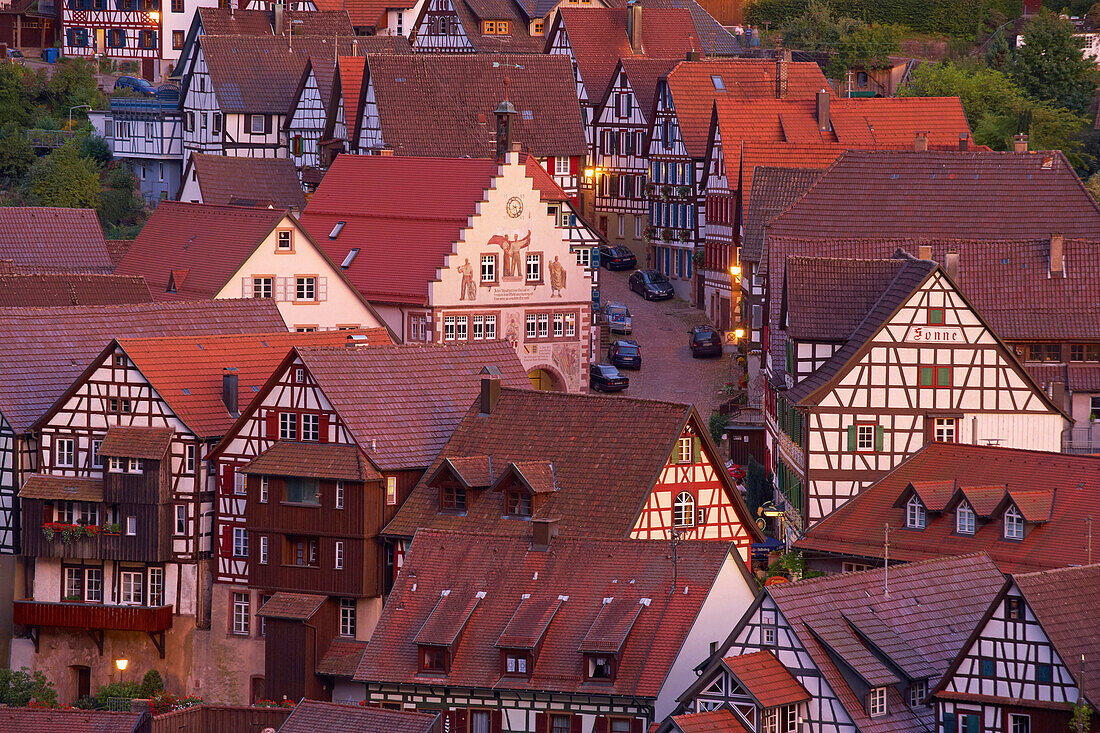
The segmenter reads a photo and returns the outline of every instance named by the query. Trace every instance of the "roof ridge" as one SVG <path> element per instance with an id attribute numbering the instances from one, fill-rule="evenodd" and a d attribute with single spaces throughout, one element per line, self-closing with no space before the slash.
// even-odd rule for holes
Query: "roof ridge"
<path id="1" fill-rule="evenodd" d="M 567 399 L 584 399 L 605 400 L 609 398 L 605 395 L 596 395 L 588 393 L 558 392 L 549 392 L 541 390 L 533 390 L 521 388 L 502 386 L 501 391 L 509 391 L 527 395 L 540 393 L 551 394 L 558 398 Z M 695 403 L 685 403 L 663 400 L 625 396 L 612 398 L 616 403 L 627 402 L 639 403 L 645 405 L 666 405 L 681 408 L 693 408 Z"/>
<path id="2" fill-rule="evenodd" d="M 871 569 L 838 575 L 829 575 L 811 578 L 807 578 L 791 583 L 783 583 L 768 587 L 773 592 L 791 587 L 804 587 L 809 584 L 820 584 L 825 582 L 836 581 L 840 578 L 847 576 L 859 575 L 866 578 L 874 574 L 884 574 L 888 568 L 873 568 Z M 984 549 L 970 553 L 942 557 L 938 557 L 901 563 L 894 566 L 895 572 L 915 568 L 934 563 L 956 562 L 965 559 L 983 557 L 993 564 L 993 561 Z"/>
<path id="3" fill-rule="evenodd" d="M 1100 561 L 1095 563 L 1082 565 L 1073 565 L 1047 569 L 1026 573 L 1014 574 L 1011 576 L 1014 580 L 1023 578 L 1028 579 L 1036 577 L 1063 573 L 1068 572 L 1088 570 L 1095 570 L 1100 571 Z"/>

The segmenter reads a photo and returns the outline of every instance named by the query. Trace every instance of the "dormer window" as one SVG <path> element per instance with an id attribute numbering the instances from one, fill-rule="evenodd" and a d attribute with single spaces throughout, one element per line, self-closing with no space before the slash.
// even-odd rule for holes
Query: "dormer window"
<path id="1" fill-rule="evenodd" d="M 888 713 L 887 706 L 887 688 L 884 686 L 872 688 L 868 694 L 868 713 L 870 717 L 877 717 L 886 715 Z"/>
<path id="2" fill-rule="evenodd" d="M 503 672 L 506 676 L 529 677 L 532 664 L 531 655 L 529 652 L 521 650 L 502 650 L 502 658 Z"/>
<path id="3" fill-rule="evenodd" d="M 1024 518 L 1015 505 L 1010 505 L 1004 515 L 1004 528 L 1003 535 L 1005 539 L 1012 540 L 1022 540 L 1024 536 Z"/>
<path id="4" fill-rule="evenodd" d="M 956 510 L 956 533 L 963 534 L 973 535 L 975 531 L 975 513 L 971 506 L 966 501 L 962 501 Z"/>
<path id="5" fill-rule="evenodd" d="M 506 504 L 506 514 L 510 516 L 515 516 L 530 517 L 532 514 L 532 495 L 521 488 L 514 488 L 507 491 L 505 496 Z"/>
<path id="6" fill-rule="evenodd" d="M 906 527 L 912 529 L 924 529 L 926 525 L 926 510 L 920 499 L 914 495 L 908 501 L 906 507 Z"/>
<path id="7" fill-rule="evenodd" d="M 450 654 L 447 648 L 442 646 L 420 645 L 419 650 L 419 671 L 423 673 L 438 674 L 447 674 L 449 671 Z"/>
<path id="8" fill-rule="evenodd" d="M 466 489 L 462 486 L 453 482 L 448 482 L 441 487 L 440 492 L 440 505 L 441 509 L 446 511 L 465 512 L 467 507 L 467 500 Z"/>
<path id="9" fill-rule="evenodd" d="M 585 656 L 585 679 L 593 681 L 614 681 L 615 677 L 615 661 L 613 657 L 609 655 L 602 655 L 590 654 Z"/>
<path id="10" fill-rule="evenodd" d="M 913 681 L 909 688 L 909 705 L 914 708 L 926 705 L 925 701 L 928 695 L 928 681 L 923 679 Z"/>

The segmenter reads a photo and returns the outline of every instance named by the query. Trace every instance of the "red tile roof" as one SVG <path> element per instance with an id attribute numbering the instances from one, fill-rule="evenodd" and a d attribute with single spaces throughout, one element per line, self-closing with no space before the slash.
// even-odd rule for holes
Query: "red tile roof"
<path id="1" fill-rule="evenodd" d="M 477 456 L 480 475 L 489 467 L 491 482 L 495 484 L 513 461 L 552 465 L 555 490 L 535 499 L 534 517 L 557 517 L 559 536 L 622 538 L 628 536 L 677 439 L 693 414 L 697 426 L 702 423 L 690 405 L 646 400 L 614 398 L 505 388 L 491 414 L 482 414 L 478 403 L 469 407 L 427 472 L 383 532 L 389 536 L 410 537 L 421 527 L 501 534 L 527 534 L 529 523 L 505 519 L 504 492 L 489 490 L 470 500 L 465 515 L 439 513 L 438 491 L 429 484 L 444 462 Z M 756 527 L 731 483 L 727 489 L 745 527 Z M 622 435 L 621 425 L 633 425 L 639 428 Z M 607 434 L 619 434 L 617 441 L 606 441 Z M 541 416 L 533 423 L 531 415 Z"/>
<path id="2" fill-rule="evenodd" d="M 426 54 L 369 54 L 368 67 L 379 115 L 383 144 L 399 156 L 425 156 L 482 158 L 495 155 L 495 119 L 493 113 L 502 100 L 508 99 L 519 113 L 513 119 L 513 140 L 538 157 L 553 156 L 585 156 L 587 148 L 572 67 L 568 58 L 557 54 Z M 443 117 L 437 113 L 443 99 L 449 113 Z"/>
<path id="3" fill-rule="evenodd" d="M 1027 153 L 855 151 L 847 151 L 834 162 L 802 198 L 768 224 L 767 237 L 812 239 L 943 238 L 1010 240 L 1015 239 L 1047 239 L 1054 231 L 1068 237 L 1096 237 L 1100 226 L 1100 205 L 1092 199 L 1060 151 Z"/>
<path id="4" fill-rule="evenodd" d="M 317 664 L 315 674 L 349 678 L 353 676 L 358 666 L 366 647 L 367 642 L 348 638 L 336 637 L 332 642 L 322 658 Z"/>
<path id="5" fill-rule="evenodd" d="M 787 259 L 780 318 L 788 337 L 797 341 L 814 340 L 843 342 L 848 339 L 897 276 L 904 264 L 902 259 L 879 260 L 802 257 L 791 257 Z"/>
<path id="6" fill-rule="evenodd" d="M 415 644 L 451 647 L 456 641 L 484 596 L 484 592 L 452 593 L 450 589 L 444 589 L 413 640 Z"/>
<path id="7" fill-rule="evenodd" d="M 54 499 L 99 502 L 103 501 L 103 478 L 66 477 L 42 474 L 32 474 L 26 478 L 18 493 L 19 497 L 25 499 Z"/>
<path id="8" fill-rule="evenodd" d="M 723 658 L 723 664 L 755 699 L 760 706 L 768 708 L 799 703 L 810 699 L 811 695 L 791 674 L 771 651 L 759 651 L 738 656 L 730 656 Z"/>
<path id="9" fill-rule="evenodd" d="M 259 475 L 312 477 L 331 480 L 364 481 L 378 481 L 382 478 L 362 455 L 355 445 L 325 444 L 281 441 L 274 444 L 260 455 L 239 469 L 242 473 Z"/>
<path id="10" fill-rule="evenodd" d="M 276 592 L 257 612 L 257 616 L 289 620 L 307 620 L 313 616 L 329 598 L 325 595 L 285 592 Z"/>
<path id="11" fill-rule="evenodd" d="M 514 613 L 496 641 L 496 647 L 504 649 L 531 650 L 538 648 L 550 624 L 564 601 L 561 596 L 556 598 L 549 596 L 542 598 L 522 598 Z"/>
<path id="12" fill-rule="evenodd" d="M 359 98 L 363 81 L 363 76 L 366 66 L 366 56 L 341 56 L 338 63 L 340 87 L 344 109 L 344 116 L 348 139 L 356 139 L 354 136 L 359 124 L 358 118 Z"/>
<path id="13" fill-rule="evenodd" d="M 452 4 L 466 37 L 478 53 L 503 53 L 536 54 L 543 52 L 545 40 L 542 35 L 530 36 L 528 23 L 520 4 L 511 0 L 454 0 Z M 509 21 L 508 34 L 483 34 L 481 23 L 483 19 Z"/>
<path id="14" fill-rule="evenodd" d="M 676 730 L 682 733 L 749 733 L 738 721 L 736 717 L 730 709 L 725 708 L 713 711 L 672 716 L 671 720 Z"/>
<path id="15" fill-rule="evenodd" d="M 921 495 L 926 498 L 928 482 L 938 482 L 937 499 L 928 501 L 927 527 L 920 531 L 892 531 L 890 535 L 890 560 L 909 562 L 979 551 L 987 552 L 1004 572 L 1024 572 L 1049 569 L 1087 561 L 1083 539 L 1087 534 L 1085 517 L 1100 500 L 1100 458 L 978 446 L 933 443 L 926 446 L 809 530 L 795 546 L 806 551 L 874 558 L 882 558 L 884 522 L 895 528 L 905 527 L 905 507 L 896 503 L 911 482 Z M 1005 543 L 1000 519 L 978 527 L 974 536 L 956 535 L 953 513 L 935 513 L 950 482 L 961 485 L 1007 485 L 1010 495 L 1020 489 L 1053 493 L 1053 505 L 1047 522 L 1029 527 L 1023 541 Z"/>
<path id="16" fill-rule="evenodd" d="M 133 713 L 81 710 L 66 710 L 15 708 L 0 708 L 0 729 L 8 733 L 101 733 L 137 733 L 148 730 L 149 713 Z"/>
<path id="17" fill-rule="evenodd" d="M 302 700 L 283 724 L 278 733 L 343 733 L 375 731 L 389 733 L 430 733 L 441 730 L 439 725 L 440 713 L 398 711 L 311 700 Z"/>
<path id="18" fill-rule="evenodd" d="M 531 551 L 529 537 L 504 537 L 422 530 L 416 536 L 355 677 L 358 681 L 505 689 L 655 697 L 730 550 L 725 543 L 687 542 L 679 544 L 675 594 L 667 592 L 673 581 L 672 563 L 648 541 L 605 541 L 556 537 L 547 551 Z M 526 593 L 537 600 L 567 596 L 550 623 L 528 679 L 502 677 L 496 643 Z M 416 635 L 435 607 L 443 590 L 465 600 L 484 590 L 484 595 L 452 649 L 450 673 L 444 678 L 418 675 Z M 607 599 L 641 609 L 621 650 L 615 682 L 594 685 L 583 680 L 581 644 Z"/>
<path id="19" fill-rule="evenodd" d="M 664 76 L 679 62 L 675 59 L 638 57 L 629 56 L 619 60 L 621 68 L 626 74 L 636 100 L 636 104 L 644 119 L 649 121 L 654 110 L 658 81 Z"/>
<path id="20" fill-rule="evenodd" d="M 387 346 L 328 349 L 320 348 L 298 349 L 297 353 L 338 413 L 346 428 L 370 460 L 379 470 L 388 471 L 427 467 L 447 440 L 480 391 L 483 367 L 497 367 L 500 371 L 503 386 L 529 389 L 530 382 L 511 345 L 507 342 L 497 341 L 478 344 L 458 344 L 446 346 Z"/>
<path id="21" fill-rule="evenodd" d="M 706 54 L 714 56 L 738 55 L 744 50 L 739 40 L 725 27 L 726 23 L 721 22 L 699 3 L 694 0 L 644 0 L 641 4 L 649 8 L 673 8 L 687 10 L 691 15 L 696 36 L 702 51 Z"/>
<path id="22" fill-rule="evenodd" d="M 165 428 L 113 425 L 108 428 L 97 453 L 104 456 L 159 460 L 163 459 L 170 445 L 174 432 L 172 428 Z"/>
<path id="23" fill-rule="evenodd" d="M 152 302 L 149 289 L 142 277 L 104 274 L 45 273 L 39 274 L 0 274 L 0 307 L 44 307 L 74 305 L 99 305 Z"/>
<path id="24" fill-rule="evenodd" d="M 95 209 L 75 209 L 44 207 L 0 207 L 0 260 L 12 260 L 15 272 L 66 272 L 111 273 L 112 264 Z"/>
<path id="25" fill-rule="evenodd" d="M 750 144 L 744 144 L 742 154 L 746 175 L 742 176 L 742 190 L 741 197 L 743 209 L 744 227 L 740 257 L 742 261 L 767 264 L 764 237 L 765 223 L 800 197 L 819 176 L 823 170 L 811 167 L 775 167 L 764 165 L 756 155 L 750 156 Z M 827 147 L 822 152 L 822 157 L 828 160 L 808 160 L 800 154 L 797 161 L 784 161 L 784 165 L 827 165 L 833 161 L 832 149 Z M 766 149 L 779 145 L 762 145 Z"/>
<path id="26" fill-rule="evenodd" d="M 1013 576 L 1014 581 L 1071 674 L 1092 706 L 1100 705 L 1100 625 L 1097 621 L 1097 601 L 1100 597 L 1100 563 L 1086 566 L 1058 569 Z"/>
<path id="27" fill-rule="evenodd" d="M 255 158 L 193 153 L 190 159 L 202 193 L 203 203 L 221 205 L 272 206 L 276 209 L 283 210 L 293 207 L 300 211 L 305 207 L 306 202 L 293 161 L 288 158 Z"/>
<path id="28" fill-rule="evenodd" d="M 603 99 L 613 79 L 616 66 L 620 59 L 637 58 L 670 59 L 683 60 L 689 52 L 702 50 L 690 13 L 686 10 L 643 7 L 641 15 L 641 53 L 633 53 L 627 29 L 628 8 L 581 7 L 561 7 L 555 20 L 555 25 L 563 25 L 582 80 L 591 102 L 596 103 Z M 554 35 L 552 31 L 546 35 L 548 43 Z"/>
<path id="29" fill-rule="evenodd" d="M 738 60 L 710 60 L 678 63 L 667 78 L 683 140 L 689 155 L 694 158 L 703 158 L 706 154 L 710 124 L 715 101 L 719 98 L 744 100 L 776 98 L 776 61 L 738 58 Z M 818 90 L 830 88 L 818 65 L 811 62 L 789 62 L 787 99 L 814 99 Z M 713 77 L 721 78 L 723 90 L 716 89 Z"/>
<path id="30" fill-rule="evenodd" d="M 268 10 L 249 10 L 212 7 L 198 7 L 198 12 L 204 36 L 273 36 L 272 13 Z M 315 11 L 304 12 L 284 11 L 284 37 L 293 20 L 294 36 L 319 36 L 331 39 L 334 35 L 351 35 L 353 31 L 347 13 L 343 9 L 329 10 L 319 8 Z"/>
<path id="31" fill-rule="evenodd" d="M 263 300 L 221 300 L 86 307 L 0 309 L 0 360 L 5 366 L 0 371 L 0 412 L 16 432 L 24 432 L 54 403 L 114 337 L 179 336 L 203 334 L 269 332 L 286 327 L 274 302 Z"/>
<path id="32" fill-rule="evenodd" d="M 243 412 L 276 368 L 294 347 L 321 346 L 345 346 L 349 333 L 366 333 L 371 344 L 389 344 L 388 331 L 379 328 L 362 331 L 321 331 L 305 333 L 285 332 L 233 335 L 174 337 L 143 339 L 121 338 L 118 343 L 143 376 L 165 401 L 179 419 L 201 438 L 221 438 L 238 418 L 228 412 L 222 398 L 224 368 L 236 368 L 238 376 L 238 409 Z"/>
<path id="33" fill-rule="evenodd" d="M 350 18 L 351 24 L 357 28 L 368 28 L 385 27 L 385 12 L 390 9 L 398 9 L 405 10 L 414 7 L 416 0 L 317 0 L 316 5 L 318 10 L 333 11 L 345 10 Z"/>
<path id="34" fill-rule="evenodd" d="M 333 162 L 302 216 L 301 224 L 333 261 L 342 262 L 353 247 L 360 251 L 344 272 L 363 296 L 373 301 L 426 304 L 429 285 L 444 262 L 497 173 L 497 161 L 486 159 L 432 158 L 387 156 L 341 155 Z M 546 200 L 565 196 L 535 161 L 528 157 L 528 175 Z M 335 240 L 328 237 L 337 221 L 347 222 Z M 395 243 L 416 243 L 404 248 L 401 257 L 393 257 Z M 426 180 L 434 181 L 432 186 L 423 185 Z M 392 216 L 399 209 L 401 217 Z"/>

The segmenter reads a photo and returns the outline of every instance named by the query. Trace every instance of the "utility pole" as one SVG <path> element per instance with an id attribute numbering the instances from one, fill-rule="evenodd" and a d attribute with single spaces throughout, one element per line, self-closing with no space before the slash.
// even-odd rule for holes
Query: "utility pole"
<path id="1" fill-rule="evenodd" d="M 887 522 L 884 526 L 884 597 L 888 599 L 889 595 L 888 575 L 889 561 L 889 539 L 890 527 Z"/>
<path id="2" fill-rule="evenodd" d="M 671 531 L 671 537 L 670 541 L 671 545 L 671 553 L 673 569 L 673 581 L 670 595 L 674 594 L 676 590 L 678 582 L 677 577 L 677 548 L 679 537 L 679 531 L 674 528 Z"/>

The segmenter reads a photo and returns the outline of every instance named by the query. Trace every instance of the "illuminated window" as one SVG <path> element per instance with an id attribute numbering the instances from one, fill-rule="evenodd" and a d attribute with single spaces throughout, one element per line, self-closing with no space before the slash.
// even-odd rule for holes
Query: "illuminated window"
<path id="1" fill-rule="evenodd" d="M 673 507 L 673 520 L 674 526 L 683 527 L 694 526 L 695 522 L 695 499 L 689 492 L 682 492 L 676 496 Z"/>

